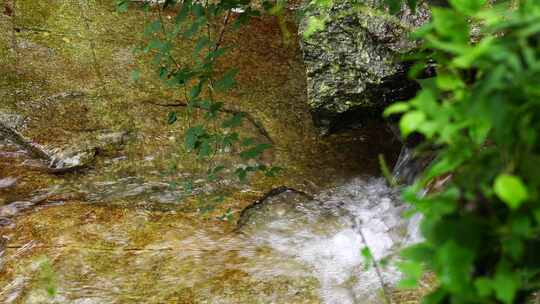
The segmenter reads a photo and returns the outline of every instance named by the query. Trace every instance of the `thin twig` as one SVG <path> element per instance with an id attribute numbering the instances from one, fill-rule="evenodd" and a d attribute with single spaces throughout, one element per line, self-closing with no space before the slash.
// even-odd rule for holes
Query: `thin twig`
<path id="1" fill-rule="evenodd" d="M 228 11 L 224 17 L 223 26 L 219 34 L 219 37 L 214 48 L 214 51 L 216 51 L 220 46 L 223 41 L 225 32 L 229 21 L 230 15 L 230 11 Z"/>
<path id="2" fill-rule="evenodd" d="M 225 108 L 222 108 L 217 111 L 224 113 L 235 115 L 236 114 L 242 114 L 258 131 L 262 135 L 271 143 L 274 144 L 274 142 L 271 137 L 262 124 L 257 121 L 251 114 L 243 111 L 239 111 Z M 151 100 L 146 100 L 141 102 L 149 104 L 156 106 L 167 107 L 186 107 L 190 106 L 185 102 L 177 99 L 174 103 L 163 103 L 155 102 Z M 190 105 L 195 108 L 204 110 L 208 111 L 209 110 L 199 105 Z"/>
<path id="3" fill-rule="evenodd" d="M 387 304 L 392 304 L 392 299 L 388 292 L 387 287 L 384 281 L 380 267 L 374 256 L 372 256 L 373 262 L 373 266 L 374 268 L 383 292 L 383 295 Z M 362 231 L 360 223 L 357 223 L 358 226 L 356 230 L 357 230 L 361 237 L 362 241 L 366 247 L 366 248 L 370 248 L 367 242 L 367 240 L 363 232 Z"/>

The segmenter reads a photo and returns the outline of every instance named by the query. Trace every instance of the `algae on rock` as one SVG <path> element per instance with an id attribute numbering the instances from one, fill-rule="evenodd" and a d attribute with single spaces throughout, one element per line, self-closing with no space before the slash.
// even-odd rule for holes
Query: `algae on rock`
<path id="1" fill-rule="evenodd" d="M 393 101 L 413 97 L 419 85 L 407 78 L 407 65 L 400 61 L 400 56 L 416 48 L 416 43 L 410 41 L 408 36 L 412 30 L 427 22 L 430 16 L 429 11 L 421 5 L 414 14 L 409 9 L 404 9 L 395 17 L 378 8 L 383 1 L 364 1 L 354 6 L 349 2 L 337 1 L 328 9 L 317 8 L 313 9 L 307 8 L 307 13 L 300 25 L 300 32 L 305 34 L 308 29 L 308 20 L 313 16 L 325 21 L 324 29 L 304 38 L 301 43 L 307 72 L 308 94 L 308 102 L 314 117 L 315 123 L 326 131 L 336 123 L 338 117 L 349 111 L 359 110 L 364 112 L 383 107 Z"/>

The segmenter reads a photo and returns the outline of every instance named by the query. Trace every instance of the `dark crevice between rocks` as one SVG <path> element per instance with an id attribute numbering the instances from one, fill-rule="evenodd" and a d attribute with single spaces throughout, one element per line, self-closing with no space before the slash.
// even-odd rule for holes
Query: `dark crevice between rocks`
<path id="1" fill-rule="evenodd" d="M 405 64 L 401 72 L 386 78 L 379 84 L 372 84 L 367 87 L 365 92 L 369 92 L 369 97 L 364 94 L 356 96 L 352 95 L 346 96 L 349 100 L 362 99 L 368 99 L 373 101 L 374 106 L 367 107 L 363 106 L 354 107 L 347 111 L 339 114 L 323 109 L 319 109 L 312 111 L 312 115 L 315 125 L 321 130 L 321 134 L 326 135 L 353 129 L 361 128 L 369 122 L 376 122 L 385 123 L 382 114 L 385 108 L 390 104 L 394 102 L 407 100 L 413 98 L 420 89 L 420 85 L 415 81 L 410 79 L 407 74 L 410 64 Z"/>
<path id="2" fill-rule="evenodd" d="M 435 155 L 431 152 L 424 155 L 417 155 L 414 151 L 424 140 L 422 136 L 416 133 L 412 134 L 405 140 L 401 138 L 398 124 L 400 116 L 395 116 L 388 119 L 383 117 L 383 111 L 389 105 L 395 102 L 413 99 L 421 88 L 419 84 L 408 76 L 409 69 L 415 63 L 409 62 L 402 63 L 402 69 L 399 73 L 383 79 L 382 83 L 369 85 L 365 92 L 369 92 L 368 99 L 373 101 L 376 106 L 366 107 L 361 106 L 352 108 L 344 113 L 338 114 L 323 109 L 312 112 L 314 123 L 321 131 L 321 135 L 326 135 L 364 129 L 374 132 L 373 130 L 381 129 L 370 136 L 374 138 L 384 136 L 390 139 L 397 150 L 401 150 L 398 154 L 392 153 L 385 153 L 384 157 L 388 166 L 393 169 L 394 176 L 399 184 L 412 184 L 417 177 L 428 167 Z M 431 65 L 418 77 L 423 79 L 433 77 L 434 71 Z M 360 99 L 366 99 L 366 94 L 359 96 L 346 96 L 349 100 Z"/>

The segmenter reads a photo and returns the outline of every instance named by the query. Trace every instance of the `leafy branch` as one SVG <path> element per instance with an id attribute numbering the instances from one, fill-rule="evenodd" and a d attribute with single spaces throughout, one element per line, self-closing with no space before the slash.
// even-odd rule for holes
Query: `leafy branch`
<path id="1" fill-rule="evenodd" d="M 152 7 L 145 5 L 145 9 L 156 11 L 156 18 L 147 23 L 144 33 L 147 40 L 137 51 L 153 56 L 152 62 L 157 68 L 157 75 L 169 88 L 180 91 L 185 99 L 168 102 L 161 102 L 153 100 L 145 100 L 141 102 L 157 106 L 174 108 L 179 107 L 185 108 L 190 123 L 184 134 L 183 148 L 187 154 L 196 157 L 195 161 L 203 163 L 207 166 L 207 181 L 212 182 L 225 172 L 232 172 L 244 183 L 252 173 L 261 172 L 268 176 L 274 176 L 282 169 L 262 163 L 259 156 L 272 147 L 273 141 L 269 133 L 259 121 L 249 113 L 225 107 L 223 102 L 216 100 L 216 93 L 225 93 L 235 88 L 238 70 L 233 68 L 219 73 L 216 68 L 232 46 L 224 46 L 226 33 L 230 30 L 248 21 L 250 17 L 260 13 L 249 8 L 249 0 L 222 0 L 216 3 L 207 1 L 201 2 L 167 0 L 163 3 Z M 267 143 L 257 143 L 253 138 L 241 136 L 235 129 L 242 125 L 245 119 L 263 136 Z M 225 165 L 216 163 L 216 155 L 236 152 L 238 157 L 244 163 L 231 170 L 226 170 Z M 192 54 L 190 62 L 183 62 L 175 57 L 177 46 L 185 49 L 187 44 L 192 46 Z M 177 111 L 170 111 L 167 118 L 169 124 L 174 124 L 178 122 Z M 117 8 L 121 11 L 127 11 L 130 1 L 117 1 Z M 205 114 L 202 119 L 195 115 L 194 109 L 203 110 Z M 233 16 L 233 10 L 242 10 Z M 169 18 L 163 18 L 166 12 Z"/>

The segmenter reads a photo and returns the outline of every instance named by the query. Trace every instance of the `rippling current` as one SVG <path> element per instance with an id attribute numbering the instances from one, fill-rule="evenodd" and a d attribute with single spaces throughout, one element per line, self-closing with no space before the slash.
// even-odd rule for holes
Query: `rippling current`
<path id="1" fill-rule="evenodd" d="M 118 208 L 114 209 L 70 204 L 46 208 L 19 221 L 16 228 L 6 235 L 9 241 L 0 261 L 4 272 L 0 283 L 0 300 L 4 303 L 322 303 L 337 304 L 382 302 L 381 284 L 394 284 L 400 276 L 391 262 L 382 269 L 379 277 L 373 267 L 367 268 L 361 250 L 368 245 L 376 260 L 387 259 L 394 261 L 393 256 L 397 249 L 417 239 L 415 220 L 407 221 L 401 216 L 404 209 L 393 190 L 387 187 L 383 180 L 371 178 L 356 178 L 343 185 L 321 193 L 311 200 L 293 192 L 286 192 L 273 196 L 251 208 L 242 215 L 242 224 L 235 232 L 224 232 L 217 226 L 209 224 L 202 225 L 195 219 L 173 212 L 160 212 Z M 50 281 L 43 279 L 44 259 L 54 265 Z M 54 286 L 55 292 L 51 297 L 44 291 L 47 284 Z"/>

